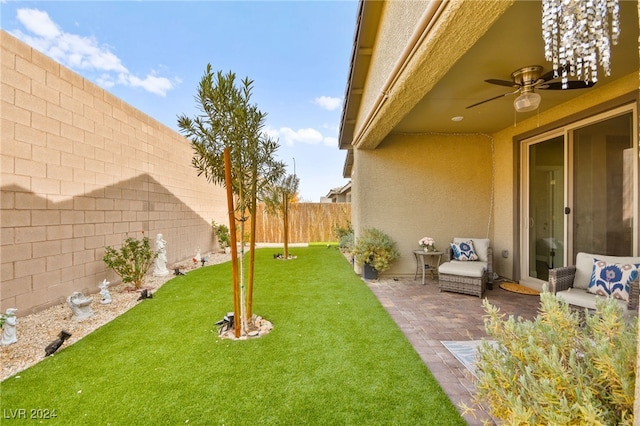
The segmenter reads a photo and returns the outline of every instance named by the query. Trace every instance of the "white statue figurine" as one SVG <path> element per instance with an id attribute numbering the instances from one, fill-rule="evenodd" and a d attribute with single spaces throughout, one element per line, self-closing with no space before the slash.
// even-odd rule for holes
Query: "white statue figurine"
<path id="1" fill-rule="evenodd" d="M 99 284 L 100 292 L 101 296 L 102 294 L 102 300 L 99 302 L 102 304 L 110 304 L 112 300 L 111 297 L 108 287 L 111 283 L 105 279 Z"/>
<path id="2" fill-rule="evenodd" d="M 166 248 L 166 242 L 163 238 L 163 234 L 157 234 L 156 239 L 156 250 L 157 254 L 154 273 L 152 274 L 155 276 L 166 276 L 170 274 L 166 266 L 167 261 Z"/>
<path id="3" fill-rule="evenodd" d="M 92 316 L 93 315 L 93 311 L 90 305 L 94 297 L 89 297 L 80 292 L 75 292 L 67 298 L 67 304 L 71 309 L 73 313 L 73 319 L 77 321 L 81 321 Z"/>
<path id="4" fill-rule="evenodd" d="M 1 345 L 9 345 L 17 342 L 17 336 L 16 327 L 17 325 L 16 308 L 8 308 L 4 315 L 5 321 L 2 328 L 2 334 Z"/>

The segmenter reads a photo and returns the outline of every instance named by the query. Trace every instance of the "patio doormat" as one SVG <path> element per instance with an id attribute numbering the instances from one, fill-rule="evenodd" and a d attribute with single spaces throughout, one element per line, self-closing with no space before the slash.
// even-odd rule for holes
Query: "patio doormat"
<path id="1" fill-rule="evenodd" d="M 479 346 L 483 340 L 471 340 L 469 341 L 441 341 L 444 347 L 465 367 L 475 376 L 477 377 L 475 369 L 475 364 L 478 345 Z"/>
<path id="2" fill-rule="evenodd" d="M 520 294 L 531 295 L 538 295 L 541 293 L 536 290 L 514 282 L 504 282 L 499 285 L 499 287 L 507 291 L 516 293 Z"/>

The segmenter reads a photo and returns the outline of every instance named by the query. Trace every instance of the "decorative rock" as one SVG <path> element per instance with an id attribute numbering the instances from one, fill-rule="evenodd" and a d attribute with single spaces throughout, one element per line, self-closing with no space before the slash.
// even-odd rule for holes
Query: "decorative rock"
<path id="1" fill-rule="evenodd" d="M 59 334 L 57 339 L 50 343 L 45 349 L 45 356 L 49 356 L 56 352 L 69 337 L 71 337 L 71 333 L 68 332 L 64 330 L 62 330 Z"/>
<path id="2" fill-rule="evenodd" d="M 166 266 L 167 261 L 166 248 L 166 242 L 163 238 L 163 235 L 159 233 L 156 237 L 156 243 L 155 241 L 157 255 L 156 259 L 155 268 L 153 275 L 156 276 L 166 276 L 170 274 Z"/>
<path id="3" fill-rule="evenodd" d="M 99 284 L 100 292 L 103 298 L 100 302 L 100 303 L 104 305 L 106 304 L 110 304 L 112 300 L 109 292 L 108 287 L 111 283 L 105 279 Z"/>
<path id="4" fill-rule="evenodd" d="M 17 309 L 15 308 L 8 308 L 3 316 L 4 316 L 5 320 L 4 324 L 2 328 L 2 334 L 1 345 L 9 345 L 17 342 L 17 333 L 16 329 L 17 323 L 17 319 L 16 315 Z"/>
<path id="5" fill-rule="evenodd" d="M 94 298 L 85 296 L 82 292 L 75 292 L 67 298 L 67 303 L 73 313 L 75 321 L 81 321 L 92 316 L 93 315 L 93 311 L 90 305 Z"/>

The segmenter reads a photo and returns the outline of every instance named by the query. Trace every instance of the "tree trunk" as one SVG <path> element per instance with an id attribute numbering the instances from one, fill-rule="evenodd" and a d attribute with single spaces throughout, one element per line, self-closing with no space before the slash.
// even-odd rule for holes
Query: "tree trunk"
<path id="1" fill-rule="evenodd" d="M 229 149 L 225 147 L 224 151 L 225 171 L 225 181 L 227 193 L 228 209 L 230 236 L 232 265 L 233 286 L 234 304 L 234 327 L 235 337 L 239 339 L 241 330 L 237 325 L 240 317 L 240 298 L 238 282 L 238 270 L 237 247 L 236 228 L 235 224 L 234 205 L 232 187 L 231 165 Z"/>

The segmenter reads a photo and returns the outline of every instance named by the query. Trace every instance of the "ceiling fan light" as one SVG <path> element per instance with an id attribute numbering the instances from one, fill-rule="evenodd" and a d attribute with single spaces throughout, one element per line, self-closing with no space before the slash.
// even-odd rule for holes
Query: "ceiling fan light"
<path id="1" fill-rule="evenodd" d="M 537 93 L 533 92 L 525 92 L 518 96 L 514 101 L 514 107 L 517 112 L 527 112 L 535 110 L 538 108 L 541 100 L 541 96 Z"/>

